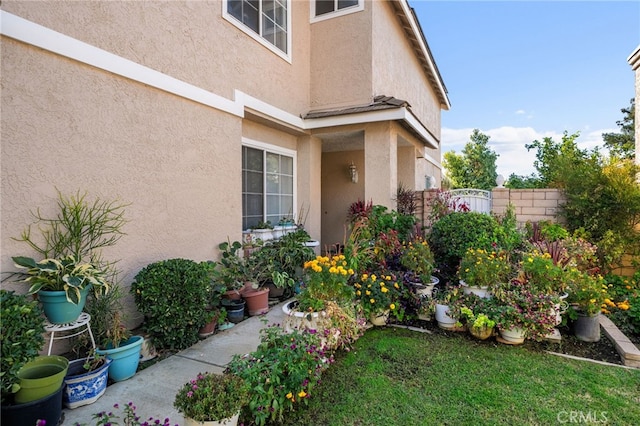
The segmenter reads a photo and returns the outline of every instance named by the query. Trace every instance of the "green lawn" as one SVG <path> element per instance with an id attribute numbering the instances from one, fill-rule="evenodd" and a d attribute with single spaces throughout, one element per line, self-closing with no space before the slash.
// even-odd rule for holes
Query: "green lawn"
<path id="1" fill-rule="evenodd" d="M 532 425 L 591 423 L 618 425 L 640 425 L 640 371 L 567 359 L 517 346 L 474 341 L 458 336 L 448 337 L 389 327 L 369 330 L 357 343 L 353 352 L 339 355 L 337 361 L 324 373 L 322 384 L 316 388 L 308 406 L 288 415 L 287 425 L 495 425 L 499 424 Z"/>

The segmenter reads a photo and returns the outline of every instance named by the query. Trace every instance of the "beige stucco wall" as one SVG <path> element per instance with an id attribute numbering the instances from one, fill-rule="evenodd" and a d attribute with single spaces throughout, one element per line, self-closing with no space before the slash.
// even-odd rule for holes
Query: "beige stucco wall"
<path id="1" fill-rule="evenodd" d="M 364 10 L 346 15 L 317 22 L 311 24 L 311 38 L 310 61 L 311 67 L 310 110 L 328 109 L 346 106 L 367 104 L 372 101 L 373 96 L 371 79 L 372 63 L 371 4 L 367 0 Z"/>
<path id="2" fill-rule="evenodd" d="M 628 61 L 634 71 L 635 79 L 635 98 L 636 102 L 635 115 L 635 162 L 640 165 L 640 108 L 638 108 L 638 103 L 640 99 L 640 44 L 629 57 Z"/>
<path id="3" fill-rule="evenodd" d="M 425 127 L 439 140 L 440 136 L 440 103 L 409 43 L 391 5 L 387 2 L 375 1 L 370 3 L 372 11 L 372 49 L 375 53 L 372 57 L 372 73 L 373 77 L 372 86 L 374 94 L 391 96 L 408 101 L 414 114 L 418 117 Z"/>
<path id="4" fill-rule="evenodd" d="M 322 213 L 322 248 L 330 247 L 334 244 L 344 242 L 347 222 L 347 216 L 350 205 L 357 200 L 366 200 L 364 190 L 365 181 L 369 173 L 365 170 L 364 151 L 343 151 L 337 152 L 322 153 L 322 202 L 323 206 Z M 349 169 L 351 162 L 357 167 L 359 178 L 357 183 L 352 183 L 350 178 Z"/>
<path id="5" fill-rule="evenodd" d="M 239 165 L 241 161 L 241 120 L 185 100 L 4 38 L 2 46 L 1 151 L 2 201 L 2 271 L 12 270 L 11 255 L 36 255 L 24 245 L 12 240 L 31 220 L 29 210 L 40 208 L 47 214 L 55 211 L 56 189 L 67 195 L 87 191 L 90 197 L 115 198 L 131 204 L 126 210 L 126 235 L 117 246 L 106 254 L 109 259 L 121 259 L 122 279 L 127 285 L 141 268 L 152 261 L 176 257 L 204 260 L 215 258 L 217 243 L 225 240 L 228 234 L 239 239 L 241 224 L 241 193 Z"/>
<path id="6" fill-rule="evenodd" d="M 221 16 L 223 1 L 101 1 L 18 1 L 4 0 L 2 9 L 82 41 L 230 99 L 234 98 L 234 90 L 240 90 L 295 115 L 307 112 L 309 103 L 310 64 L 308 59 L 310 39 L 308 2 L 292 1 L 292 62 L 288 62 L 247 35 Z"/>

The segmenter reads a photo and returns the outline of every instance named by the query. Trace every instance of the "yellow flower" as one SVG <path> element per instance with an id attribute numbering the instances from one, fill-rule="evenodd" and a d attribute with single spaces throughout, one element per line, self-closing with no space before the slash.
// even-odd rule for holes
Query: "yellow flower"
<path id="1" fill-rule="evenodd" d="M 301 398 L 303 398 L 308 394 L 304 391 L 302 391 L 298 393 L 298 396 Z"/>
<path id="2" fill-rule="evenodd" d="M 391 303 L 390 305 L 390 309 L 393 310 L 395 310 L 396 307 L 394 303 Z"/>
<path id="3" fill-rule="evenodd" d="M 287 399 L 291 399 L 293 396 L 291 392 L 289 392 L 286 396 Z"/>
<path id="4" fill-rule="evenodd" d="M 395 284 L 394 282 L 394 287 L 397 289 L 399 289 L 399 286 L 397 282 Z"/>
<path id="5" fill-rule="evenodd" d="M 385 293 L 389 291 L 388 288 L 384 287 L 382 287 L 381 290 L 382 293 Z"/>
<path id="6" fill-rule="evenodd" d="M 375 304 L 375 299 L 373 298 L 371 298 L 370 301 L 371 304 Z"/>

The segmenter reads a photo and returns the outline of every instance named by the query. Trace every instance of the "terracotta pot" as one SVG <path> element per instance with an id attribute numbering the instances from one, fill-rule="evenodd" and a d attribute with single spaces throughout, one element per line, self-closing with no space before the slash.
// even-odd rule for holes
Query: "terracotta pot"
<path id="1" fill-rule="evenodd" d="M 269 293 L 269 288 L 260 288 L 262 289 L 247 291 L 243 292 L 242 296 L 246 303 L 247 310 L 250 316 L 255 316 L 264 314 L 269 311 L 269 305 L 268 301 Z"/>
<path id="2" fill-rule="evenodd" d="M 240 291 L 236 290 L 227 290 L 223 295 L 223 299 L 235 300 L 239 300 L 241 299 L 241 295 Z"/>

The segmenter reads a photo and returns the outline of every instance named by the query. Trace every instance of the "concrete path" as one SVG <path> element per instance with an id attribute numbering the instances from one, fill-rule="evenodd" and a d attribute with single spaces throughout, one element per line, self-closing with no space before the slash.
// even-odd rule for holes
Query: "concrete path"
<path id="1" fill-rule="evenodd" d="M 74 409 L 64 409 L 61 424 L 65 426 L 78 424 L 94 425 L 93 414 L 103 411 L 111 411 L 122 416 L 122 410 L 114 410 L 114 404 L 124 405 L 131 401 L 137 408 L 136 412 L 144 421 L 150 417 L 163 421 L 167 416 L 171 421 L 171 425 L 183 425 L 183 417 L 173 406 L 174 397 L 181 386 L 201 372 L 221 373 L 234 354 L 246 354 L 256 349 L 259 342 L 259 331 L 269 325 L 282 323 L 284 319 L 282 308 L 284 302 L 271 307 L 268 313 L 259 317 L 250 317 L 228 330 L 216 333 L 193 346 L 138 372 L 130 379 L 110 385 L 103 396 L 94 403 Z M 118 423 L 123 424 L 122 419 Z"/>

